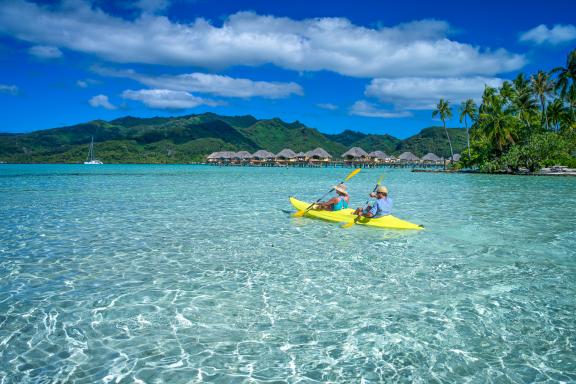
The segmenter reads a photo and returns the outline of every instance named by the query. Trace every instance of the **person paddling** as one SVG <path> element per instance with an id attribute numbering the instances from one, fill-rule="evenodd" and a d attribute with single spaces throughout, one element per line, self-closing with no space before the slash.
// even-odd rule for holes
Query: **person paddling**
<path id="1" fill-rule="evenodd" d="M 321 202 L 317 204 L 314 208 L 320 210 L 325 210 L 336 211 L 348 208 L 349 204 L 349 195 L 347 191 L 347 187 L 343 184 L 340 184 L 334 187 L 334 189 L 337 194 L 337 196 L 325 202 Z"/>
<path id="2" fill-rule="evenodd" d="M 369 218 L 376 218 L 391 214 L 392 212 L 393 201 L 388 195 L 388 190 L 385 186 L 379 185 L 376 190 L 376 193 L 371 193 L 370 196 L 378 198 L 373 205 L 369 205 L 365 208 L 357 208 L 354 214 L 359 216 L 363 216 Z"/>

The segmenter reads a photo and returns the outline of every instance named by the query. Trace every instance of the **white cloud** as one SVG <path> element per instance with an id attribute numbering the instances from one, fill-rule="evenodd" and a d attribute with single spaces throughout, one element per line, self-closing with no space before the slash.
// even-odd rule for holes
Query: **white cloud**
<path id="1" fill-rule="evenodd" d="M 78 87 L 83 88 L 87 88 L 88 86 L 88 82 L 83 80 L 78 80 L 76 83 Z"/>
<path id="2" fill-rule="evenodd" d="M 17 86 L 13 85 L 10 85 L 0 84 L 0 93 L 7 93 L 13 95 L 17 95 L 19 90 Z"/>
<path id="3" fill-rule="evenodd" d="M 330 110 L 337 110 L 338 108 L 338 106 L 330 103 L 321 103 L 316 105 L 318 106 L 318 107 L 323 109 Z"/>
<path id="4" fill-rule="evenodd" d="M 299 71 L 312 71 L 327 70 L 354 77 L 392 77 L 415 76 L 434 77 L 480 75 L 492 75 L 521 68 L 525 63 L 525 57 L 501 49 L 489 50 L 451 40 L 447 23 L 434 20 L 424 20 L 387 27 L 371 28 L 355 25 L 345 18 L 320 18 L 297 20 L 281 17 L 258 15 L 252 12 L 241 12 L 231 15 L 219 27 L 200 17 L 191 23 L 175 23 L 166 17 L 145 13 L 134 20 L 127 20 L 107 14 L 81 0 L 65 2 L 63 6 L 47 7 L 20 0 L 6 0 L 0 3 L 0 32 L 32 43 L 56 46 L 91 54 L 114 62 L 193 66 L 217 69 L 237 65 L 253 66 L 271 63 L 282 68 Z M 25 24 L 20 20 L 35 20 Z"/>
<path id="5" fill-rule="evenodd" d="M 38 45 L 30 48 L 28 51 L 31 55 L 44 59 L 49 59 L 58 58 L 63 55 L 58 47 L 50 46 Z"/>
<path id="6" fill-rule="evenodd" d="M 193 108 L 201 105 L 216 106 L 223 104 L 218 101 L 197 97 L 187 92 L 181 91 L 175 91 L 164 89 L 150 89 L 148 90 L 126 90 L 122 93 L 122 97 L 126 99 L 139 101 L 152 108 L 165 109 L 184 109 Z"/>
<path id="7" fill-rule="evenodd" d="M 108 96 L 100 94 L 91 98 L 88 103 L 93 107 L 102 107 L 109 110 L 113 110 L 117 108 L 117 107 L 110 103 Z"/>
<path id="8" fill-rule="evenodd" d="M 399 118 L 408 117 L 412 115 L 409 111 L 392 111 L 380 109 L 376 106 L 372 104 L 365 101 L 358 101 L 354 103 L 350 110 L 350 114 L 355 115 L 368 117 L 387 118 Z"/>
<path id="9" fill-rule="evenodd" d="M 140 74 L 132 70 L 125 70 L 121 71 L 110 69 L 97 67 L 93 69 L 102 76 L 123 77 L 133 79 L 152 88 L 159 88 L 177 91 L 193 92 L 213 94 L 219 96 L 248 98 L 251 97 L 261 97 L 273 99 L 288 97 L 293 94 L 299 95 L 303 95 L 303 91 L 300 85 L 292 82 L 288 83 L 257 81 L 241 78 L 234 78 L 226 76 L 200 73 L 195 73 L 176 75 L 152 76 Z"/>
<path id="10" fill-rule="evenodd" d="M 576 26 L 570 24 L 566 25 L 557 24 L 550 28 L 543 24 L 536 27 L 521 34 L 519 40 L 522 42 L 530 42 L 539 45 L 547 43 L 547 44 L 556 45 L 576 40 Z"/>
<path id="11" fill-rule="evenodd" d="M 434 109 L 440 97 L 449 100 L 453 105 L 469 98 L 479 101 L 486 85 L 497 87 L 501 85 L 503 80 L 499 78 L 476 77 L 464 78 L 430 78 L 408 77 L 409 78 L 387 79 L 382 78 L 373 80 L 366 88 L 364 95 L 377 98 L 380 102 L 393 104 L 395 108 L 403 110 L 408 109 Z"/>

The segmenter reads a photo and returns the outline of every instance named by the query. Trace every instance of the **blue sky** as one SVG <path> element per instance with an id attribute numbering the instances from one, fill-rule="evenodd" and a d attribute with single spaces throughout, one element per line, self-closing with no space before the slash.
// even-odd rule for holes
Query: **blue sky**
<path id="1" fill-rule="evenodd" d="M 225 115 L 251 114 L 257 118 L 278 117 L 289 122 L 297 120 L 328 134 L 350 129 L 370 133 L 388 133 L 400 138 L 409 137 L 427 126 L 441 124 L 431 118 L 431 110 L 440 97 L 447 98 L 455 106 L 466 98 L 479 99 L 485 84 L 497 85 L 521 72 L 529 74 L 564 64 L 569 50 L 576 48 L 576 3 L 564 0 L 541 2 L 509 1 L 459 2 L 371 1 L 289 1 L 129 0 L 92 2 L 77 0 L 35 2 L 20 0 L 0 0 L 0 132 L 23 132 L 69 125 L 96 119 L 108 120 L 127 115 L 143 117 L 184 115 L 210 111 Z M 461 126 L 456 118 L 449 126 Z"/>

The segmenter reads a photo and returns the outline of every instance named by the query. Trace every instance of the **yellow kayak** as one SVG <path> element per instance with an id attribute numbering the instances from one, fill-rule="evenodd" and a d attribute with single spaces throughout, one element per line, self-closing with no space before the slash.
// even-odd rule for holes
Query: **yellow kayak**
<path id="1" fill-rule="evenodd" d="M 380 228 L 405 229 L 422 230 L 423 226 L 411 223 L 400 219 L 392 215 L 389 215 L 374 219 L 362 217 L 358 220 L 356 224 Z M 306 212 L 306 216 L 334 222 L 347 223 L 354 221 L 358 217 L 352 213 L 355 211 L 352 209 L 344 209 L 337 211 L 330 211 L 314 210 L 312 209 Z M 290 203 L 299 211 L 305 211 L 310 205 L 310 203 L 304 202 L 290 196 Z"/>

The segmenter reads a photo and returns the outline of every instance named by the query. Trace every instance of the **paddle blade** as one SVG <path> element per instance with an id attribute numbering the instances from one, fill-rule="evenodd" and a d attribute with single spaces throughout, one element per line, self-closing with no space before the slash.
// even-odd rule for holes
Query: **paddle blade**
<path id="1" fill-rule="evenodd" d="M 383 180 L 384 176 L 385 175 L 381 175 L 381 176 L 378 181 L 377 184 L 378 185 L 380 185 L 382 180 Z"/>
<path id="2" fill-rule="evenodd" d="M 298 211 L 294 213 L 293 212 L 292 217 L 303 217 L 305 215 L 306 211 Z"/>
<path id="3" fill-rule="evenodd" d="M 346 177 L 344 181 L 347 181 L 353 177 L 361 171 L 361 168 L 358 168 L 353 171 Z"/>
<path id="4" fill-rule="evenodd" d="M 347 223 L 341 226 L 341 228 L 346 229 L 352 227 L 355 223 L 355 221 L 354 221 Z"/>

